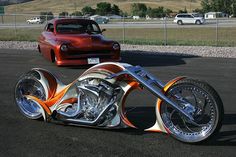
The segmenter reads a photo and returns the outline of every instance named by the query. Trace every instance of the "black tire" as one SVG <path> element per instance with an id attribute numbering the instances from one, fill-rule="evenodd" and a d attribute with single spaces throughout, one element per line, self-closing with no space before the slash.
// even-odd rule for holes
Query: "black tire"
<path id="1" fill-rule="evenodd" d="M 177 82 L 169 88 L 166 94 L 171 100 L 177 102 L 181 107 L 186 108 L 185 104 L 179 102 L 186 102 L 190 104 L 194 109 L 192 113 L 194 118 L 199 125 L 193 124 L 171 107 L 167 104 L 163 102 L 161 106 L 161 111 L 160 109 L 162 119 L 165 126 L 170 132 L 173 137 L 182 142 L 191 143 L 198 143 L 209 140 L 216 135 L 219 131 L 222 125 L 222 123 L 224 112 L 223 104 L 221 99 L 217 92 L 208 84 L 204 82 L 197 80 L 187 78 Z M 175 98 L 180 96 L 185 99 L 180 101 Z"/>
<path id="2" fill-rule="evenodd" d="M 201 21 L 200 20 L 196 20 L 195 24 L 200 25 L 201 23 Z"/>
<path id="3" fill-rule="evenodd" d="M 177 23 L 179 25 L 183 25 L 183 24 L 182 20 L 178 20 Z"/>

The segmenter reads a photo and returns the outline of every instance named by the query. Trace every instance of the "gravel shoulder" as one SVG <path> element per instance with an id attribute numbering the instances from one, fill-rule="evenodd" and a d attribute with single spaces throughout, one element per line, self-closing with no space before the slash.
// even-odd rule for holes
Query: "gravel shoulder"
<path id="1" fill-rule="evenodd" d="M 231 58 L 236 58 L 236 47 L 222 47 L 202 46 L 163 46 L 143 45 L 139 45 L 121 44 L 121 50 L 124 51 L 128 51 L 136 53 L 153 53 L 163 55 L 172 55 L 191 56 L 210 57 Z M 0 48 L 3 49 L 15 49 L 36 50 L 37 48 L 37 42 L 16 41 L 0 41 Z"/>

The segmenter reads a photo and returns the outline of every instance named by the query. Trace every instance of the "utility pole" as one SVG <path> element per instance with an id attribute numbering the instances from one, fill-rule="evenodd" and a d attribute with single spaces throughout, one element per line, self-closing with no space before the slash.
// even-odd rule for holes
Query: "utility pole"
<path id="1" fill-rule="evenodd" d="M 18 1 L 16 0 L 15 1 L 15 14 L 14 19 L 15 33 L 15 38 L 17 35 L 16 25 L 16 21 L 17 7 Z"/>

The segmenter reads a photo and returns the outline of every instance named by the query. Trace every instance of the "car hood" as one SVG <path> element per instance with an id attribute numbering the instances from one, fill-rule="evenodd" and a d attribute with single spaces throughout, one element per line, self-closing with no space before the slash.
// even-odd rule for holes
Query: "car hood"
<path id="1" fill-rule="evenodd" d="M 76 48 L 77 47 L 81 48 L 96 47 L 102 47 L 107 46 L 111 47 L 113 43 L 113 41 L 105 39 L 102 34 L 91 34 L 86 33 L 82 34 L 75 34 L 57 35 L 57 40 L 61 42 L 62 43 L 68 43 L 72 46 Z"/>

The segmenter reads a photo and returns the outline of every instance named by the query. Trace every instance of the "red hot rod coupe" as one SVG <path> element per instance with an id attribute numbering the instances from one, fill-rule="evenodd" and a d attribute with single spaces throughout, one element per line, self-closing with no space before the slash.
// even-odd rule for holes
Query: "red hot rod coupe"
<path id="1" fill-rule="evenodd" d="M 96 64 L 101 62 L 112 61 L 120 61 L 120 46 L 118 42 L 110 40 L 105 39 L 101 32 L 106 30 L 101 30 L 96 22 L 92 20 L 84 19 L 55 19 L 48 22 L 44 29 L 39 38 L 38 47 L 39 52 L 46 58 L 55 63 L 59 66 L 68 65 L 75 65 Z"/>

